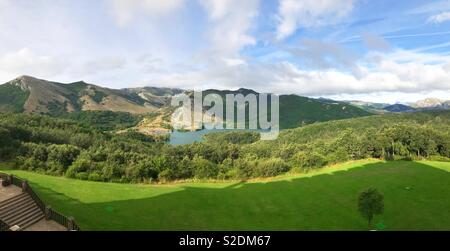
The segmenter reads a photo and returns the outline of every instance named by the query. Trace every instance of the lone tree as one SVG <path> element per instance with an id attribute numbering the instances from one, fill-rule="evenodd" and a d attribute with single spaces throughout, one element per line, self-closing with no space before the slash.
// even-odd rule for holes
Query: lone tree
<path id="1" fill-rule="evenodd" d="M 375 215 L 378 215 L 383 213 L 384 209 L 384 197 L 377 189 L 371 188 L 368 189 L 360 193 L 358 201 L 358 209 L 361 215 L 368 221 L 369 227 L 371 227 L 372 220 Z"/>

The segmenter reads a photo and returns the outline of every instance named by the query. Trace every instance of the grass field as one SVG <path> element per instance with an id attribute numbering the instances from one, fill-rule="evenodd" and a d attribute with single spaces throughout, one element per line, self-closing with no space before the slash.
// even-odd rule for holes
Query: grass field
<path id="1" fill-rule="evenodd" d="M 101 183 L 76 180 L 42 175 L 24 171 L 1 169 L 27 179 L 45 202 L 65 214 L 74 216 L 82 229 L 87 230 L 367 230 L 368 226 L 358 213 L 356 203 L 359 192 L 369 187 L 378 188 L 385 195 L 385 213 L 374 220 L 375 224 L 384 225 L 386 230 L 450 230 L 450 163 L 436 162 L 408 162 L 404 161 L 386 162 L 371 160 L 364 160 L 326 168 L 312 173 L 281 177 L 270 180 L 241 183 L 191 183 L 167 185 L 144 185 Z"/>

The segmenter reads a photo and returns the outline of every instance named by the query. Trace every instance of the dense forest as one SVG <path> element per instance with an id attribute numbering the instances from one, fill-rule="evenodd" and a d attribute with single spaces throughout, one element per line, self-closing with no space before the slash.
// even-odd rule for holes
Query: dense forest
<path id="1" fill-rule="evenodd" d="M 411 160 L 418 159 L 427 159 L 450 160 L 450 110 L 418 113 L 390 114 L 318 123 L 293 129 L 283 130 L 276 141 L 260 141 L 258 133 L 233 131 L 224 133 L 212 133 L 205 136 L 205 141 L 188 145 L 174 146 L 164 142 L 156 142 L 150 137 L 134 132 L 118 134 L 104 130 L 117 128 L 113 124 L 127 125 L 137 123 L 133 118 L 123 114 L 101 117 L 101 123 L 108 126 L 102 127 L 90 114 L 78 114 L 74 117 L 58 118 L 36 115 L 14 114 L 0 114 L 0 161 L 8 161 L 17 168 L 54 175 L 63 175 L 73 178 L 100 181 L 123 182 L 164 182 L 185 179 L 246 179 L 258 177 L 269 177 L 288 172 L 301 172 L 339 162 L 366 158 L 401 159 Z"/>

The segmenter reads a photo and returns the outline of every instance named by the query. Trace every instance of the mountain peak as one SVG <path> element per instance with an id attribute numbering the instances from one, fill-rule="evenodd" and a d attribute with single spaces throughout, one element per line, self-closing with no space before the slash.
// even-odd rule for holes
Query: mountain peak
<path id="1" fill-rule="evenodd" d="M 385 107 L 384 110 L 391 112 L 413 112 L 415 109 L 413 107 L 399 103 L 395 103 L 397 104 L 390 105 Z"/>
<path id="2" fill-rule="evenodd" d="M 17 78 L 16 79 L 16 80 L 23 81 L 29 81 L 38 80 L 37 78 L 27 75 L 22 75 Z"/>
<path id="3" fill-rule="evenodd" d="M 6 83 L 7 84 L 13 85 L 19 87 L 23 90 L 29 90 L 31 84 L 36 82 L 40 80 L 31 76 L 26 75 L 22 75 L 13 80 Z"/>
<path id="4" fill-rule="evenodd" d="M 427 99 L 420 100 L 413 104 L 413 107 L 420 108 L 429 108 L 438 107 L 442 105 L 446 101 L 435 98 L 425 98 Z"/>

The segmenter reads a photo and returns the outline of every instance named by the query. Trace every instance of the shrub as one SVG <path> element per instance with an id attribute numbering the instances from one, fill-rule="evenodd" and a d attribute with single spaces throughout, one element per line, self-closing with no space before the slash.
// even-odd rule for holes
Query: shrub
<path id="1" fill-rule="evenodd" d="M 192 160 L 191 164 L 194 170 L 195 176 L 197 178 L 201 179 L 208 178 L 212 178 L 216 177 L 218 173 L 218 169 L 216 165 L 209 161 L 201 157 L 196 157 Z"/>
<path id="2" fill-rule="evenodd" d="M 290 168 L 289 166 L 283 159 L 279 158 L 272 158 L 270 159 L 264 160 L 259 162 L 257 166 L 257 169 L 253 176 L 256 177 L 269 177 L 276 176 L 283 173 L 287 172 Z"/>
<path id="3" fill-rule="evenodd" d="M 89 169 L 91 165 L 91 163 L 90 161 L 83 158 L 78 158 L 66 171 L 65 175 L 68 177 L 72 178 L 76 177 L 76 174 L 82 172 L 87 172 Z"/>
<path id="4" fill-rule="evenodd" d="M 326 158 L 321 154 L 316 152 L 309 153 L 305 152 L 300 152 L 296 154 L 295 154 L 293 158 L 296 165 L 302 168 L 309 168 L 322 167 L 326 165 L 328 163 Z"/>
<path id="5" fill-rule="evenodd" d="M 82 180 L 87 180 L 89 176 L 90 175 L 86 172 L 79 172 L 81 173 L 77 173 L 75 176 L 75 178 Z"/>
<path id="6" fill-rule="evenodd" d="M 170 181 L 175 180 L 175 176 L 174 172 L 170 169 L 166 169 L 161 172 L 160 172 L 158 176 L 158 180 L 162 182 L 166 182 Z"/>
<path id="7" fill-rule="evenodd" d="M 428 158 L 428 159 L 432 161 L 450 162 L 450 158 L 438 155 L 433 155 Z"/>
<path id="8" fill-rule="evenodd" d="M 243 159 L 239 159 L 235 161 L 235 166 L 237 169 L 237 178 L 246 179 L 250 178 L 255 177 L 255 173 L 257 168 L 258 162 L 258 161 L 250 159 L 251 158 L 245 158 Z"/>
<path id="9" fill-rule="evenodd" d="M 90 173 L 88 177 L 88 180 L 93 181 L 103 181 L 103 179 L 101 175 L 97 173 Z"/>

